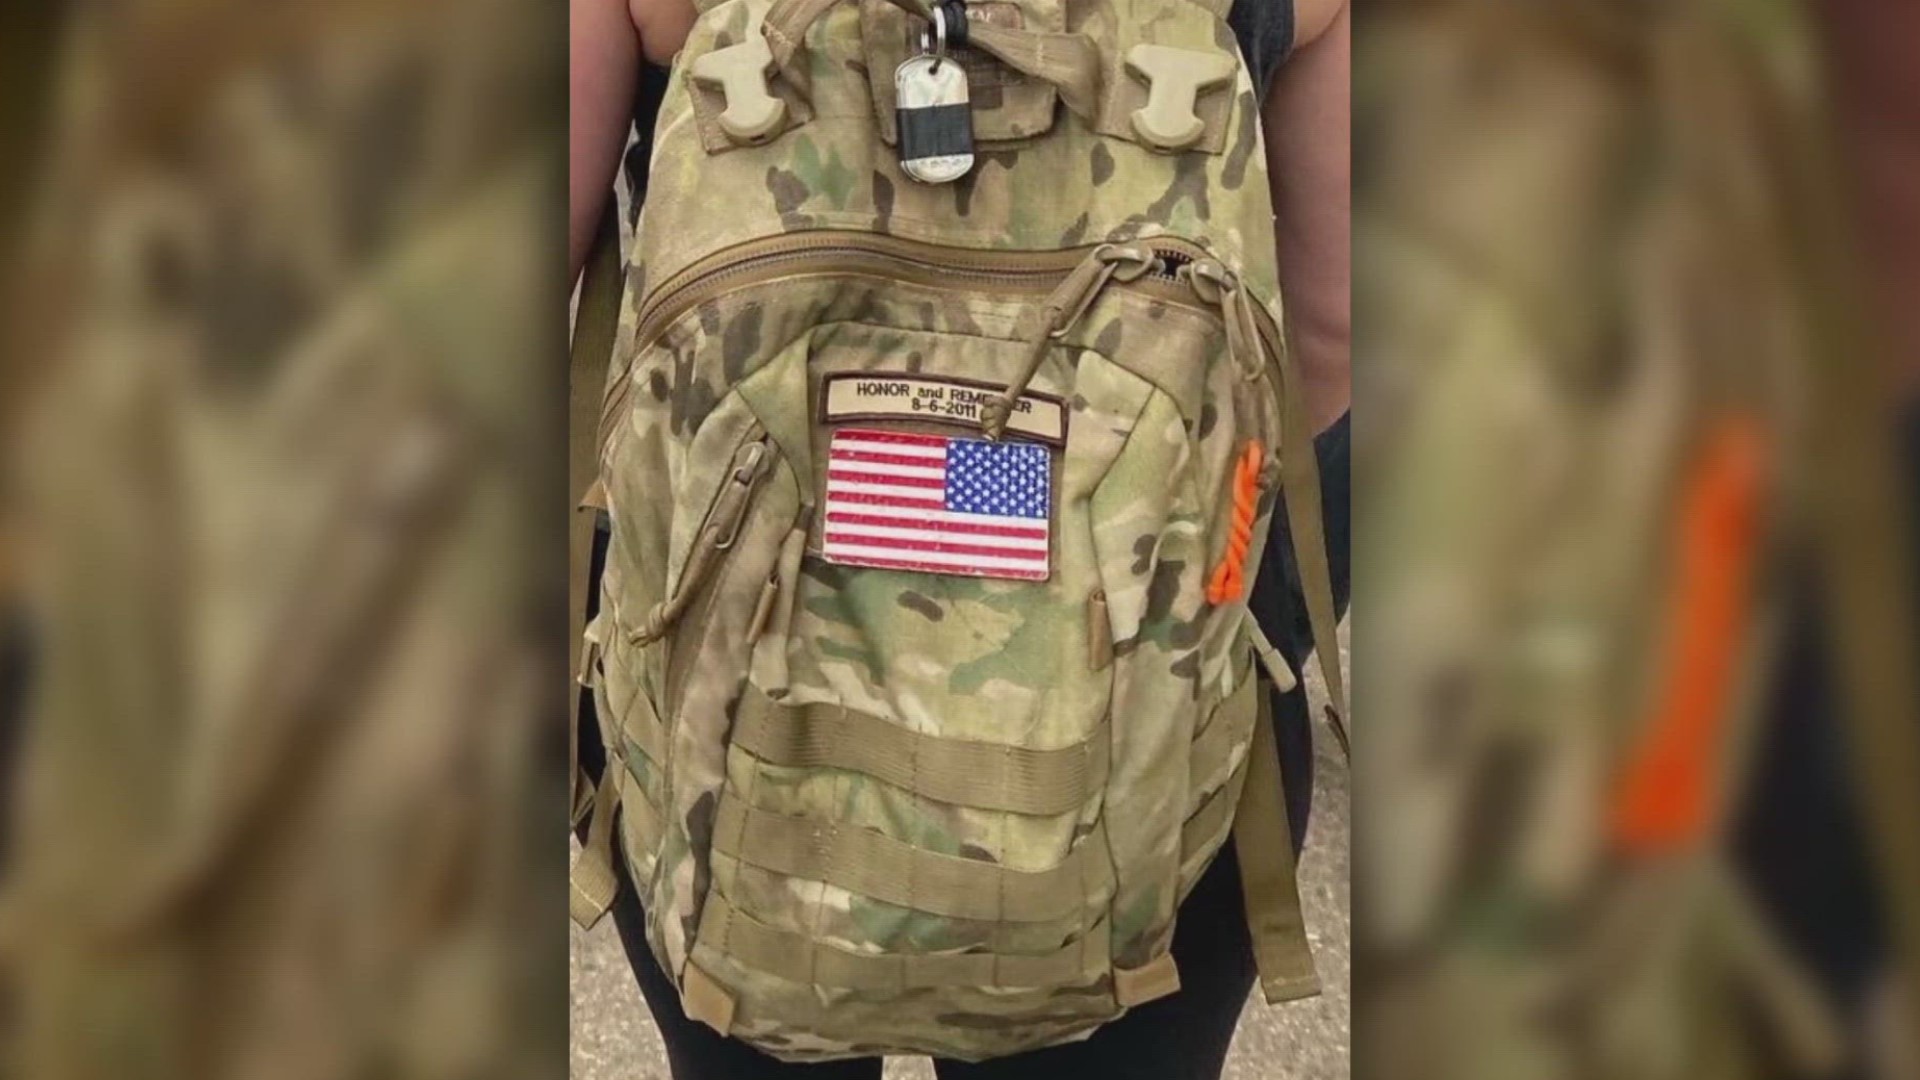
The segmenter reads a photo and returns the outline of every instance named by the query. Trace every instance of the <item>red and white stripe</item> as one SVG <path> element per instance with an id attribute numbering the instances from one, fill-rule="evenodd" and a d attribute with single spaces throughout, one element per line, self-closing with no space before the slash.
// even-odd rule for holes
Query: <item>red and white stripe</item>
<path id="1" fill-rule="evenodd" d="M 829 561 L 840 564 L 960 575 L 1042 580 L 1049 576 L 1049 525 L 1046 519 L 952 512 L 946 508 L 948 438 L 933 435 L 849 429 L 836 432 L 831 442 L 824 524 L 824 554 Z"/>

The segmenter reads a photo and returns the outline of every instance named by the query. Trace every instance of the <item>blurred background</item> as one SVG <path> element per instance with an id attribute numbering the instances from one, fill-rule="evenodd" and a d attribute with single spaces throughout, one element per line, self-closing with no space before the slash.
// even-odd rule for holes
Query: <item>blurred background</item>
<path id="1" fill-rule="evenodd" d="M 1360 1076 L 1498 1078 L 1914 1077 L 1920 1014 L 1920 719 L 1915 712 L 1911 513 L 1920 494 L 1920 433 L 1910 396 L 1920 364 L 1920 7 L 1869 0 L 1686 0 L 1664 3 L 1362 2 L 1357 5 L 1355 253 L 1357 570 L 1355 733 L 1355 1069 Z"/>
<path id="2" fill-rule="evenodd" d="M 1920 505 L 1920 6 L 1884 0 L 1359 0 L 1355 192 L 1360 616 L 1354 624 L 1353 1072 L 1386 1078 L 1910 1078 L 1920 1074 L 1920 716 L 1916 716 L 1912 509 Z M 565 1064 L 563 654 L 561 22 L 557 9 L 505 0 L 251 4 L 236 0 L 10 0 L 0 23 L 0 750 L 6 818 L 0 884 L 0 1075 L 49 1080 L 557 1077 Z"/>
<path id="3" fill-rule="evenodd" d="M 505 0 L 259 4 L 228 0 L 10 1 L 0 13 L 0 102 L 7 119 L 0 161 L 0 427 L 6 466 L 0 546 L 0 625 L 6 626 L 7 852 L 0 874 L 0 1075 L 46 1080 L 556 1077 L 565 1075 L 564 652 L 564 51 L 559 10 Z"/>

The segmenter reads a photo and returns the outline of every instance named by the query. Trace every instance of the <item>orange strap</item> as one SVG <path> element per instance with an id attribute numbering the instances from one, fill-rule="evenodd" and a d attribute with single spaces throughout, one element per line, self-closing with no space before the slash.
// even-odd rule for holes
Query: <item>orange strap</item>
<path id="1" fill-rule="evenodd" d="M 1232 512 L 1227 549 L 1221 561 L 1215 568 L 1207 586 L 1207 598 L 1211 604 L 1220 605 L 1238 600 L 1245 592 L 1245 566 L 1250 550 L 1258 501 L 1260 476 L 1265 458 L 1264 448 L 1258 440 L 1250 440 L 1236 466 L 1233 479 Z"/>
<path id="2" fill-rule="evenodd" d="M 1735 416 L 1721 422 L 1709 437 L 1685 485 L 1676 532 L 1675 584 L 1667 621 L 1671 655 L 1644 741 L 1627 763 L 1613 806 L 1612 831 L 1620 849 L 1645 856 L 1690 846 L 1705 835 L 1709 822 L 1716 759 L 1736 687 L 1736 666 L 1748 618 L 1759 535 L 1759 512 L 1763 481 L 1763 442 L 1760 428 L 1750 417 Z"/>

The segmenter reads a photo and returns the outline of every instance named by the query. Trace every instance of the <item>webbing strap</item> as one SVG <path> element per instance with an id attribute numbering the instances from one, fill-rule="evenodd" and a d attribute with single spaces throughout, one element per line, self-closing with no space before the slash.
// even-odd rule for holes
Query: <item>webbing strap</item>
<path id="1" fill-rule="evenodd" d="M 1331 704 L 1331 723 L 1344 752 L 1348 752 L 1348 706 L 1341 666 L 1329 565 L 1322 518 L 1322 494 L 1317 460 L 1297 368 L 1284 341 L 1273 339 L 1263 320 L 1260 326 L 1282 372 L 1281 482 L 1290 535 L 1319 666 Z"/>
<path id="2" fill-rule="evenodd" d="M 795 768 L 836 768 L 858 772 L 936 800 L 957 805 L 1040 816 L 1075 812 L 1103 788 L 1108 767 L 1109 738 L 1104 727 L 1083 743 L 1048 751 L 919 734 L 887 720 L 829 703 L 783 706 L 750 687 L 740 704 L 731 743 L 768 763 Z"/>
<path id="3" fill-rule="evenodd" d="M 1179 991 L 1181 985 L 1176 961 L 1170 952 L 1162 954 L 1144 966 L 1132 969 L 1114 969 L 1115 998 L 1118 1005 L 1129 1008 L 1168 996 Z"/>
<path id="4" fill-rule="evenodd" d="M 897 906 L 954 918 L 998 922 L 1043 922 L 1065 919 L 1102 904 L 1111 895 L 1113 879 L 1103 825 L 1079 841 L 1061 864 L 1048 871 L 1024 872 L 981 861 L 923 850 L 866 827 L 787 816 L 756 808 L 729 794 L 722 796 L 713 833 L 714 850 L 765 870 L 824 883 Z"/>
<path id="5" fill-rule="evenodd" d="M 667 728 L 647 691 L 636 680 L 632 682 L 632 697 L 621 707 L 619 717 L 610 717 L 613 729 L 651 762 L 663 765 L 668 759 L 668 735 Z M 611 662 L 627 664 L 632 653 L 608 649 L 603 655 L 613 658 Z"/>
<path id="6" fill-rule="evenodd" d="M 681 982 L 682 1010 L 688 1018 L 706 1024 L 722 1036 L 730 1035 L 736 1010 L 736 999 L 722 985 L 694 964 L 687 964 Z"/>
<path id="7" fill-rule="evenodd" d="M 710 958 L 724 957 L 739 965 L 792 982 L 823 987 L 894 993 L 949 987 L 1043 988 L 1092 982 L 1110 971 L 1106 923 L 1090 928 L 1079 940 L 1042 956 L 977 953 L 923 954 L 867 954 L 850 952 L 803 935 L 769 927 L 736 910 L 717 890 L 709 891 L 693 955 L 709 972 L 715 967 Z"/>
<path id="8" fill-rule="evenodd" d="M 805 37 L 814 24 L 842 0 L 775 0 L 766 13 L 762 22 L 762 31 L 777 66 L 785 70 L 805 48 Z M 931 21 L 931 4 L 893 0 L 896 6 L 912 15 Z"/>
<path id="9" fill-rule="evenodd" d="M 1076 114 L 1091 120 L 1098 112 L 1101 59 L 1099 49 L 1088 36 L 1009 27 L 969 20 L 968 45 L 994 56 L 1008 67 L 1057 87 L 1063 103 Z M 789 82 L 798 86 L 808 85 L 798 66 L 808 30 L 840 0 L 776 0 L 766 13 L 761 29 L 777 66 L 789 75 Z M 908 14 L 931 22 L 932 3 L 928 0 L 889 0 Z"/>
<path id="10" fill-rule="evenodd" d="M 569 544 L 567 632 L 569 643 L 568 672 L 578 674 L 581 669 L 582 638 L 588 596 L 592 543 L 596 514 L 583 508 L 598 472 L 598 422 L 606 375 L 617 335 L 620 299 L 624 284 L 620 255 L 617 200 L 608 198 L 585 269 L 574 323 L 570 354 L 568 428 L 568 482 Z M 569 683 L 567 712 L 570 778 L 569 803 L 576 818 L 583 797 L 578 754 L 579 686 Z"/>
<path id="11" fill-rule="evenodd" d="M 620 774 L 623 768 L 617 757 L 610 755 L 594 795 L 592 817 L 587 839 L 570 872 L 569 912 L 573 921 L 584 930 L 595 926 L 610 907 L 617 893 L 618 881 L 612 862 L 615 812 L 620 801 Z"/>
<path id="12" fill-rule="evenodd" d="M 1267 673 L 1275 690 L 1283 694 L 1292 692 L 1298 686 L 1298 678 L 1285 658 L 1265 635 L 1249 607 L 1245 612 L 1243 623 L 1253 646 L 1258 661 Z"/>
<path id="13" fill-rule="evenodd" d="M 1269 695 L 1260 694 L 1259 712 L 1233 828 L 1233 834 L 1247 916 L 1263 993 L 1269 1005 L 1314 995 L 1320 991 L 1306 934 L 1297 881 Z"/>
<path id="14" fill-rule="evenodd" d="M 657 845 L 663 836 L 663 825 L 660 813 L 649 800 L 642 786 L 629 775 L 622 783 L 618 806 L 624 826 L 620 831 L 629 837 L 635 837 L 648 846 Z"/>

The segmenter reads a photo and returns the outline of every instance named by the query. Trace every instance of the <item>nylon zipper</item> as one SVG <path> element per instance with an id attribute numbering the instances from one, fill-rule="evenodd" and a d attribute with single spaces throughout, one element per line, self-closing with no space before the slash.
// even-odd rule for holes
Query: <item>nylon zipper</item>
<path id="1" fill-rule="evenodd" d="M 819 230 L 746 243 L 718 252 L 684 268 L 650 293 L 639 309 L 633 356 L 650 347 L 667 326 L 711 297 L 778 277 L 792 264 L 805 264 L 808 274 L 857 274 L 886 269 L 889 279 L 936 287 L 967 283 L 991 291 L 1049 293 L 1100 245 L 1091 245 L 1051 252 L 1003 252 L 967 249 L 940 249 L 937 262 L 925 243 L 861 232 Z M 1204 303 L 1181 281 L 1187 266 L 1209 254 L 1199 246 L 1165 236 L 1139 242 L 1160 258 L 1164 269 L 1114 287 L 1139 289 L 1170 303 L 1218 315 L 1217 308 Z M 610 392 L 600 414 L 600 451 L 604 454 L 612 423 L 631 394 L 630 372 L 621 374 Z"/>
<path id="2" fill-rule="evenodd" d="M 708 506 L 677 580 L 670 593 L 650 608 L 641 626 L 628 630 L 628 643 L 643 648 L 663 638 L 695 602 L 706 580 L 729 555 L 751 511 L 757 483 L 772 469 L 772 444 L 764 429 L 756 422 L 734 453 L 726 474 Z"/>

